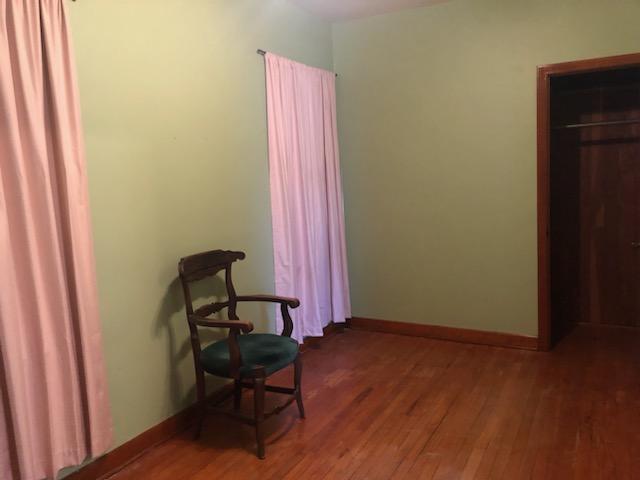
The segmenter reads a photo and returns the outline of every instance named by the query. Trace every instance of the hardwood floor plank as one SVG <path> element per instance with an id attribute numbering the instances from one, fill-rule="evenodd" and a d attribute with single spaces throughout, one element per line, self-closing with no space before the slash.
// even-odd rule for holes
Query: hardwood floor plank
<path id="1" fill-rule="evenodd" d="M 228 419 L 208 416 L 201 439 L 195 442 L 187 431 L 156 447 L 110 478 L 114 480 L 152 479 L 157 480 L 252 479 L 291 480 L 301 478 L 333 480 L 441 479 L 640 479 L 640 330 L 605 327 L 580 326 L 553 351 L 546 353 L 481 346 L 348 329 L 305 351 L 303 390 L 308 419 L 300 420 L 294 407 L 267 421 L 267 459 L 256 459 L 253 430 Z M 271 384 L 289 385 L 293 374 L 286 369 L 272 377 Z M 250 415 L 253 399 L 248 391 L 241 408 Z M 277 404 L 282 397 L 268 394 L 268 407 Z"/>

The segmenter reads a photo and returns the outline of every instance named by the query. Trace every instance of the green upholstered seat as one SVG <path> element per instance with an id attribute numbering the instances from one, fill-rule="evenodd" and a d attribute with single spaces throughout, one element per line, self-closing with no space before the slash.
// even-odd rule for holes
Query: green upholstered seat
<path id="1" fill-rule="evenodd" d="M 237 336 L 243 364 L 240 368 L 240 376 L 249 376 L 255 366 L 264 366 L 267 376 L 285 367 L 293 362 L 298 354 L 299 346 L 297 341 L 288 337 L 272 334 L 249 334 Z M 228 339 L 214 343 L 201 350 L 200 359 L 204 370 L 213 375 L 224 377 L 230 377 L 229 370 L 229 354 Z"/>

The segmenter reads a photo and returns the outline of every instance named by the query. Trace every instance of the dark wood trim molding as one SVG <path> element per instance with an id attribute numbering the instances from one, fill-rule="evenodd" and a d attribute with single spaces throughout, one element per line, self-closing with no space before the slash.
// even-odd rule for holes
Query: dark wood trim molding
<path id="1" fill-rule="evenodd" d="M 191 427 L 195 422 L 197 415 L 195 405 L 187 408 L 137 436 L 131 440 L 100 457 L 65 478 L 65 480 L 94 480 L 106 478 L 114 474 L 138 458 L 150 449 Z M 323 329 L 324 337 L 306 337 L 304 344 L 300 346 L 300 350 L 303 354 L 306 350 L 320 348 L 321 342 L 325 339 L 343 331 L 345 324 L 336 324 L 332 323 Z M 233 384 L 231 383 L 222 387 L 211 395 L 211 403 L 215 403 L 216 399 L 229 394 L 233 388 Z"/>
<path id="2" fill-rule="evenodd" d="M 550 223 L 550 82 L 552 77 L 566 75 L 640 66 L 640 53 L 631 54 L 546 65 L 539 66 L 537 72 L 537 175 L 538 247 L 538 349 L 546 351 L 550 350 L 551 344 L 550 261 L 550 240 L 549 235 Z"/>
<path id="3" fill-rule="evenodd" d="M 513 334 L 459 328 L 402 322 L 355 317 L 350 320 L 349 325 L 352 328 L 392 334 L 421 337 L 465 343 L 531 350 L 537 350 L 538 346 L 537 338 Z"/>
<path id="4" fill-rule="evenodd" d="M 550 145 L 550 78 L 546 71 L 546 67 L 539 67 L 537 82 L 537 152 L 538 157 L 537 166 L 537 204 L 538 226 L 537 230 L 538 238 L 538 349 L 546 351 L 550 349 L 550 241 L 549 237 L 550 225 L 550 186 L 549 175 L 550 163 L 549 159 Z"/>
<path id="5" fill-rule="evenodd" d="M 88 464 L 65 478 L 65 480 L 97 480 L 109 477 L 135 460 L 150 449 L 191 427 L 195 422 L 197 415 L 196 407 L 193 405 L 165 420 Z M 215 402 L 220 397 L 228 394 L 233 388 L 233 384 L 231 383 L 222 387 L 211 395 L 211 401 Z"/>
<path id="6" fill-rule="evenodd" d="M 304 353 L 306 351 L 310 349 L 315 349 L 320 348 L 321 343 L 328 338 L 336 334 L 343 332 L 345 327 L 348 323 L 332 323 L 327 326 L 323 328 L 323 337 L 305 337 L 304 342 L 300 347 L 300 351 Z"/>

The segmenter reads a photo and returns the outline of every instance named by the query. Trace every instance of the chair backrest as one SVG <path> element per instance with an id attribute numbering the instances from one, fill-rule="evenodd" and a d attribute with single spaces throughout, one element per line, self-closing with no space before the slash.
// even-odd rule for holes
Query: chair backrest
<path id="1" fill-rule="evenodd" d="M 219 311 L 223 308 L 228 307 L 228 318 L 231 320 L 238 320 L 236 313 L 237 297 L 232 281 L 231 270 L 232 263 L 245 258 L 245 253 L 237 251 L 214 250 L 191 255 L 180 260 L 178 268 L 185 298 L 186 312 L 188 316 L 194 314 L 206 316 Z M 225 283 L 228 299 L 227 301 L 214 303 L 203 306 L 194 311 L 189 284 L 196 281 L 213 276 L 223 270 L 225 271 Z"/>

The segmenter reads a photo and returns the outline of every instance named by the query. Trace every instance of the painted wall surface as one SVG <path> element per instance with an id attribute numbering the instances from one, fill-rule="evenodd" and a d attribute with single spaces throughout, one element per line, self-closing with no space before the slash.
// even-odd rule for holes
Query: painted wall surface
<path id="1" fill-rule="evenodd" d="M 352 299 L 354 316 L 537 335 L 536 145 L 536 65 L 640 51 L 640 2 L 636 0 L 456 0 L 440 5 L 334 25 L 334 67 L 339 74 L 338 99 Z"/>
<path id="2" fill-rule="evenodd" d="M 273 263 L 268 178 L 264 71 L 263 59 L 254 52 L 260 47 L 318 67 L 332 68 L 331 26 L 282 0 L 84 0 L 66 5 L 71 16 L 85 130 L 102 321 L 117 446 L 190 404 L 194 398 L 194 376 L 181 290 L 177 282 L 177 263 L 181 256 L 214 248 L 237 249 L 247 252 L 247 259 L 236 266 L 234 274 L 239 293 L 273 292 Z M 239 311 L 243 318 L 255 321 L 258 330 L 271 330 L 273 310 L 252 305 Z"/>

